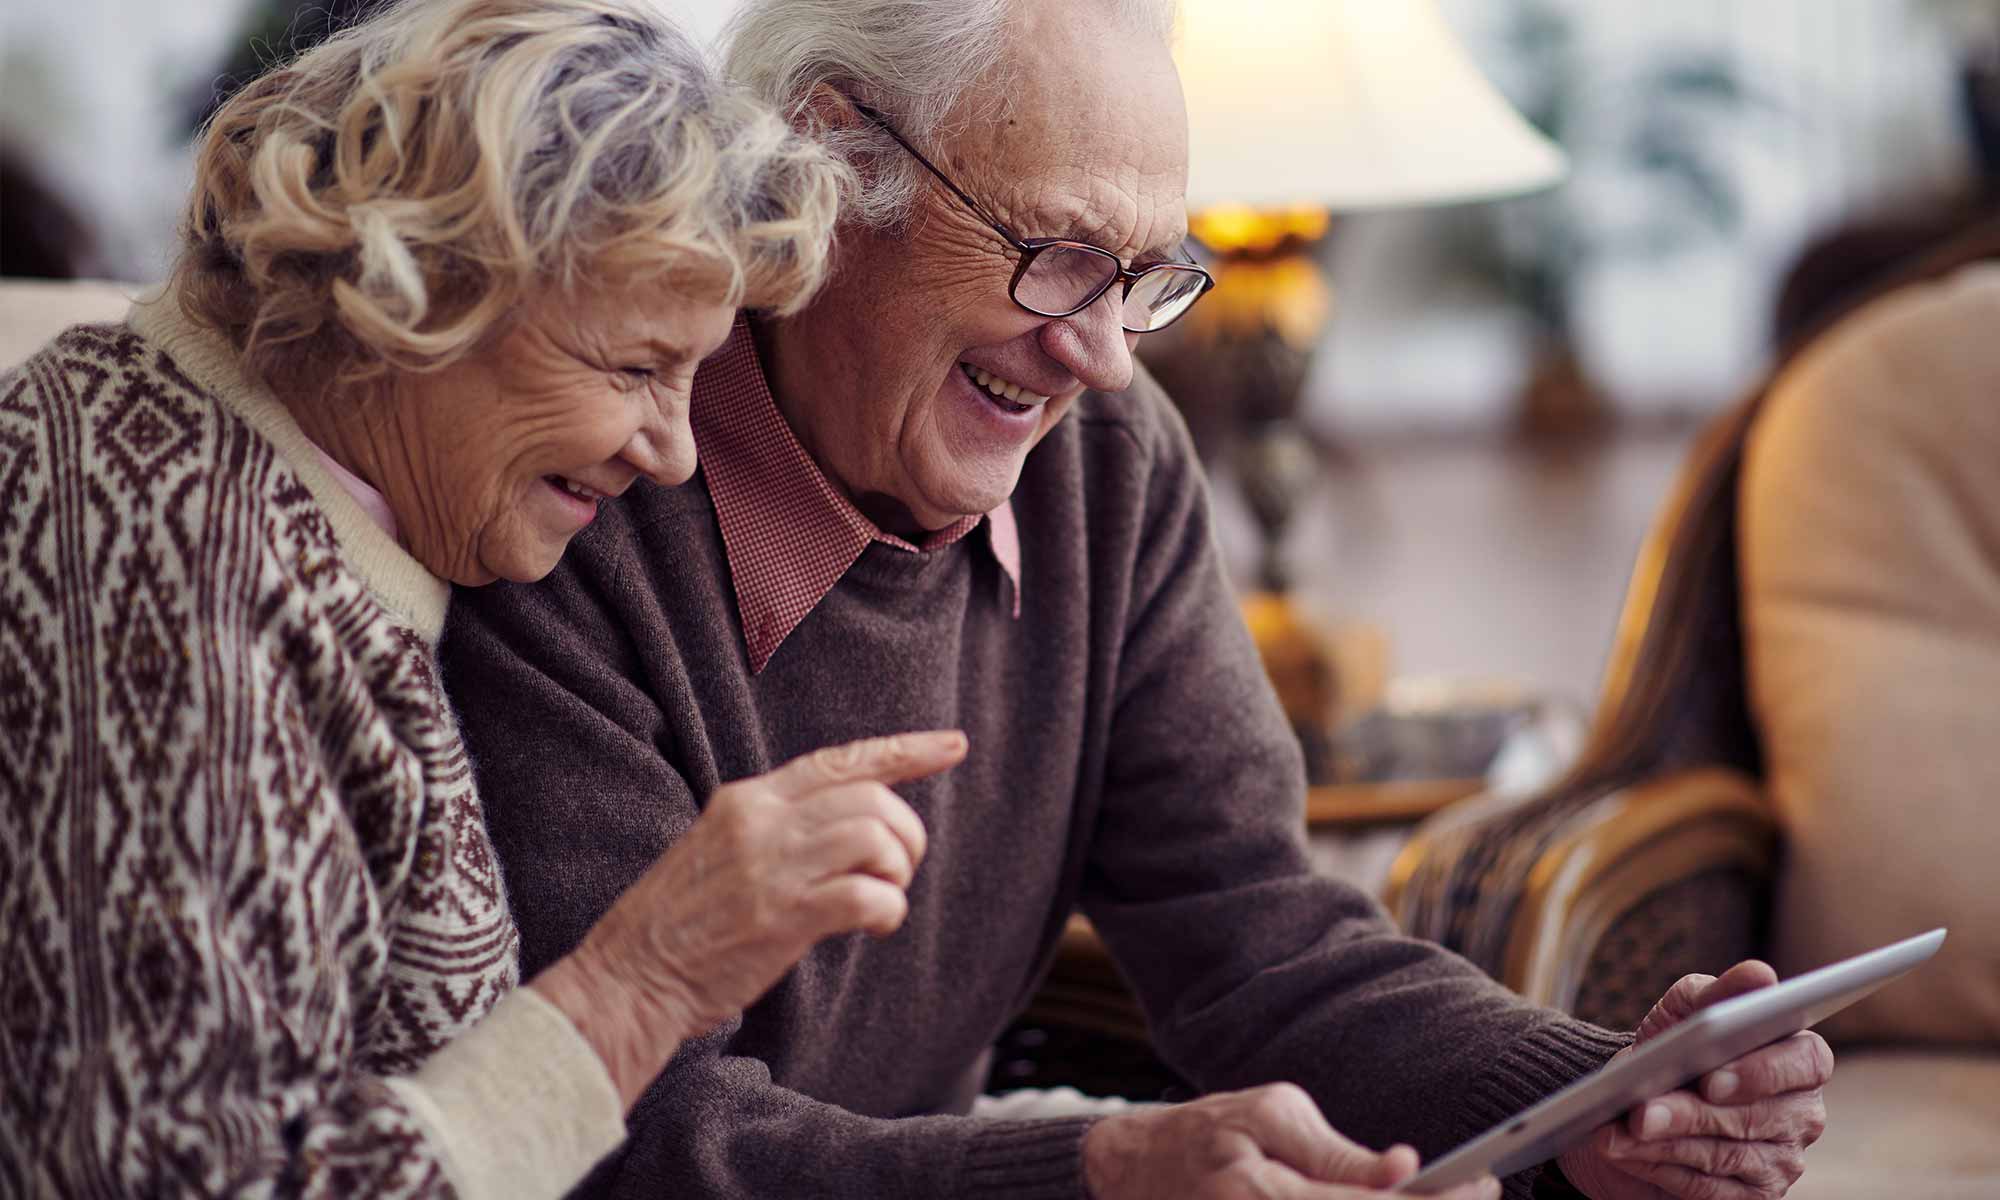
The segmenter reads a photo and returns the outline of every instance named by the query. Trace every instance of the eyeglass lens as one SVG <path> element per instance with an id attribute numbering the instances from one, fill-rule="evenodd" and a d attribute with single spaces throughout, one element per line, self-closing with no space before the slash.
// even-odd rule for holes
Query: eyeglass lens
<path id="1" fill-rule="evenodd" d="M 1163 268 L 1148 272 L 1135 281 L 1124 302 L 1124 320 L 1126 327 L 1138 332 L 1149 332 L 1169 324 L 1187 310 L 1202 294 L 1206 279 L 1199 271 L 1189 269 Z"/>
<path id="2" fill-rule="evenodd" d="M 1016 301 L 1045 314 L 1066 314 L 1103 289 L 1116 274 L 1119 264 L 1114 258 L 1079 247 L 1055 245 L 1042 248 L 1019 280 L 1015 290 Z"/>
<path id="3" fill-rule="evenodd" d="M 1044 315 L 1066 315 L 1073 312 L 1114 282 L 1120 265 L 1114 257 L 1092 249 L 1052 244 L 1041 249 L 1015 286 L 1015 300 Z M 1135 332 L 1148 332 L 1162 327 L 1180 315 L 1200 295 L 1204 278 L 1198 271 L 1168 268 L 1149 271 L 1138 278 L 1125 298 L 1122 319 L 1125 327 Z"/>

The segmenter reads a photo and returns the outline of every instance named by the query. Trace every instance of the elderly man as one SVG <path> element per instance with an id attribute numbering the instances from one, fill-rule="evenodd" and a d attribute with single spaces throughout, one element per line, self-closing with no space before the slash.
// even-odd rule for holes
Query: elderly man
<path id="1" fill-rule="evenodd" d="M 904 789 L 927 828 L 872 846 L 883 875 L 899 875 L 929 843 L 900 933 L 825 944 L 739 1022 L 680 1053 L 633 1116 L 629 1149 L 594 1178 L 595 1194 L 641 1197 L 1353 1197 L 1394 1185 L 1414 1170 L 1415 1150 L 1430 1157 L 1603 1063 L 1631 1039 L 1523 1003 L 1438 947 L 1400 937 L 1364 894 L 1311 872 L 1302 847 L 1302 766 L 1218 567 L 1200 471 L 1174 410 L 1132 360 L 1137 337 L 1177 318 L 1208 284 L 1184 256 L 1185 123 L 1164 0 L 753 0 L 733 33 L 731 68 L 853 164 L 832 283 L 798 316 L 743 322 L 697 377 L 693 418 L 702 474 L 685 488 L 634 488 L 541 584 L 461 595 L 445 653 L 532 970 L 569 950 L 612 899 L 692 823 L 716 788 L 820 745 L 913 727 L 963 726 L 972 752 L 960 769 Z M 1637 1112 L 1511 1191 L 1577 1189 L 1598 1199 L 1780 1196 L 1821 1126 L 1830 1054 L 1811 1034 L 1765 1050 Z M 1068 913 L 1087 912 L 1141 998 L 1162 1055 L 1212 1096 L 1184 1105 L 1036 1121 L 970 1118 L 983 1054 L 1037 985 Z M 1639 1036 L 1771 974 L 1749 963 L 1718 981 L 1682 981 Z"/>

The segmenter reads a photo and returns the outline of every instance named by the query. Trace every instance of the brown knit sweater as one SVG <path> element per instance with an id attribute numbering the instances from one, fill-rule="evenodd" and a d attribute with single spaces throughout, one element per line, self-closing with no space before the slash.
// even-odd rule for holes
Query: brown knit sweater
<path id="1" fill-rule="evenodd" d="M 136 309 L 132 326 L 79 326 L 0 380 L 0 1196 L 329 1196 L 558 1195 L 623 1134 L 617 1097 L 601 1064 L 562 1014 L 515 984 L 518 945 L 457 732 L 438 686 L 433 651 L 448 591 L 381 532 L 322 470 L 284 407 L 243 378 L 227 345 L 159 302 Z"/>
<path id="2" fill-rule="evenodd" d="M 573 946 L 608 903 L 690 824 L 715 788 L 827 743 L 904 729 L 957 725 L 970 734 L 971 757 L 949 775 L 902 788 L 931 834 L 905 928 L 885 942 L 855 937 L 825 943 L 741 1020 L 681 1051 L 634 1114 L 626 1151 L 594 1175 L 589 1194 L 628 1197 L 1078 1198 L 1083 1121 L 990 1121 L 961 1116 L 978 1088 L 978 1061 L 1036 986 L 1071 909 L 1088 913 L 1141 998 L 1163 1057 L 1205 1089 L 1291 1079 L 1309 1088 L 1338 1129 L 1375 1146 L 1406 1139 L 1433 1155 L 1602 1063 L 1625 1039 L 1520 1002 L 1459 959 L 1398 934 L 1362 892 L 1311 872 L 1303 847 L 1301 762 L 1218 565 L 1201 474 L 1181 422 L 1144 377 L 1125 395 L 1089 395 L 1031 456 L 1013 501 L 1021 535 L 1021 618 L 983 536 L 925 554 L 872 545 L 758 674 L 750 671 L 714 507 L 700 478 L 678 489 L 639 488 L 607 510 L 545 583 L 459 593 L 442 650 L 533 971 Z"/>

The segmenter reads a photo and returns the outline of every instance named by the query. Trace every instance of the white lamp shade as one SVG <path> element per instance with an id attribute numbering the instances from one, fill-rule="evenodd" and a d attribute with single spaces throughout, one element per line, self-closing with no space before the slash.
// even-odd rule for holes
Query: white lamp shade
<path id="1" fill-rule="evenodd" d="M 1190 127 L 1190 210 L 1235 203 L 1260 208 L 1312 206 L 1344 211 L 1432 204 L 1518 194 L 1560 181 L 1567 167 L 1561 150 L 1527 123 L 1476 69 L 1431 0 L 1184 0 L 1176 55 L 1186 95 Z"/>

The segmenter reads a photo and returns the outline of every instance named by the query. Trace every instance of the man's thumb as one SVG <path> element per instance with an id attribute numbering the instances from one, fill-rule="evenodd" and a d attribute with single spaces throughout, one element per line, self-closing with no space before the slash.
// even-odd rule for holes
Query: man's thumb
<path id="1" fill-rule="evenodd" d="M 1411 1146 L 1399 1144 L 1392 1147 L 1376 1159 L 1372 1176 L 1367 1183 L 1369 1187 L 1386 1190 L 1397 1187 L 1418 1172 L 1420 1161 L 1417 1151 Z"/>

